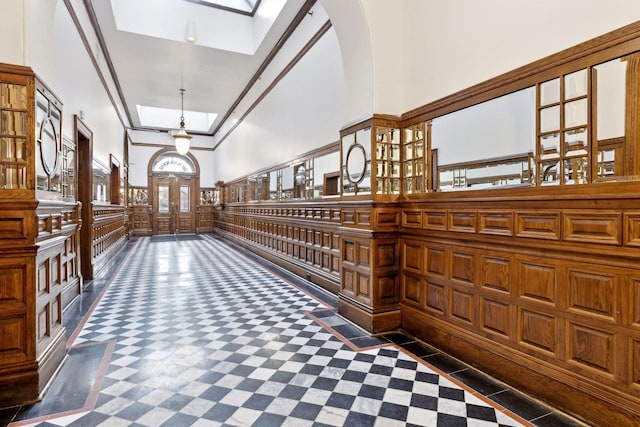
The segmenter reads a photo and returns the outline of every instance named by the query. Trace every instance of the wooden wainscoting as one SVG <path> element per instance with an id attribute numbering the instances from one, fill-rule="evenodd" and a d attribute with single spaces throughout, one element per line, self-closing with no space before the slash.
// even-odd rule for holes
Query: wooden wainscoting
<path id="1" fill-rule="evenodd" d="M 325 203 L 321 205 L 309 203 L 281 203 L 272 204 L 238 205 L 228 205 L 222 210 L 216 212 L 216 232 L 229 239 L 259 254 L 269 260 L 285 267 L 291 271 L 316 283 L 334 293 L 339 293 L 340 271 L 340 209 L 336 203 Z"/>
<path id="2" fill-rule="evenodd" d="M 196 233 L 210 233 L 214 231 L 214 213 L 215 209 L 213 205 L 197 205 L 196 208 Z"/>
<path id="3" fill-rule="evenodd" d="M 152 235 L 152 209 L 151 205 L 145 205 L 134 205 L 129 207 L 129 229 L 132 236 L 148 236 Z"/>
<path id="4" fill-rule="evenodd" d="M 127 230 L 126 224 L 127 220 L 126 207 L 119 205 L 93 205 L 93 218 L 91 238 L 91 252 L 92 258 L 91 260 L 93 277 L 101 271 L 107 264 L 112 257 L 123 247 L 126 242 Z"/>
<path id="5" fill-rule="evenodd" d="M 591 186 L 589 195 L 577 186 L 573 192 L 542 189 L 531 192 L 495 192 L 434 194 L 429 202 L 408 204 L 402 209 L 403 227 L 400 242 L 402 327 L 409 332 L 533 394 L 601 425 L 640 425 L 640 252 L 638 248 L 640 208 L 637 184 L 618 183 Z"/>

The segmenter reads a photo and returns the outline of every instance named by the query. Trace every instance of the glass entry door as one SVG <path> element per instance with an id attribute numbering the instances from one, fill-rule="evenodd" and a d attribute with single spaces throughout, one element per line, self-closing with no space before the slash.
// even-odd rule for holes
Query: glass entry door
<path id="1" fill-rule="evenodd" d="M 171 175 L 169 176 L 154 176 L 154 181 L 153 222 L 153 233 L 159 235 L 166 234 L 195 233 L 195 214 L 194 181 L 189 177 Z"/>

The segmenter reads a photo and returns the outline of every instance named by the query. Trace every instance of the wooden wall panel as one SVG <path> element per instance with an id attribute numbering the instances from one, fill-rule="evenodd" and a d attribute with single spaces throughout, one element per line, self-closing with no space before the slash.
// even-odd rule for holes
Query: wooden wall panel
<path id="1" fill-rule="evenodd" d="M 423 228 L 430 230 L 447 230 L 448 213 L 445 211 L 425 211 L 424 213 Z"/>
<path id="2" fill-rule="evenodd" d="M 623 213 L 624 233 L 624 242 L 626 246 L 636 247 L 640 247 L 640 213 Z"/>
<path id="3" fill-rule="evenodd" d="M 434 311 L 441 315 L 445 315 L 445 311 L 448 301 L 445 286 L 430 282 L 427 282 L 426 308 Z"/>
<path id="4" fill-rule="evenodd" d="M 573 309 L 601 315 L 609 318 L 613 320 L 616 309 L 620 310 L 620 303 L 618 300 L 618 291 L 615 285 L 615 278 L 611 275 L 605 275 L 587 271 L 583 271 L 569 270 L 569 284 L 570 288 L 569 295 L 569 307 Z"/>
<path id="5" fill-rule="evenodd" d="M 580 211 L 582 212 L 566 212 L 563 214 L 564 220 L 564 240 L 591 243 L 619 245 L 622 240 L 622 222 L 620 214 L 610 213 L 599 213 Z"/>
<path id="6" fill-rule="evenodd" d="M 450 264 L 451 270 L 451 279 L 455 282 L 473 286 L 476 281 L 476 275 L 477 271 L 476 264 L 476 259 L 475 254 L 463 252 L 451 252 L 451 260 Z"/>
<path id="7" fill-rule="evenodd" d="M 478 214 L 479 221 L 478 222 L 478 232 L 484 234 L 511 236 L 513 235 L 513 212 L 487 211 L 479 211 Z"/>
<path id="8" fill-rule="evenodd" d="M 482 269 L 482 279 L 481 286 L 492 289 L 508 293 L 511 291 L 510 260 L 506 258 L 501 258 L 481 255 Z"/>
<path id="9" fill-rule="evenodd" d="M 544 212 L 536 211 L 532 212 L 522 211 L 516 212 L 515 229 L 515 236 L 541 239 L 560 240 L 560 212 Z"/>
<path id="10" fill-rule="evenodd" d="M 438 276 L 444 277 L 446 273 L 445 266 L 445 251 L 439 248 L 434 248 L 428 247 L 426 250 L 427 254 L 426 271 L 430 274 Z"/>
<path id="11" fill-rule="evenodd" d="M 419 244 L 415 244 L 410 242 L 403 242 L 402 246 L 403 250 L 402 257 L 403 269 L 419 273 L 423 273 L 424 263 L 424 255 L 423 246 Z"/>
<path id="12" fill-rule="evenodd" d="M 448 229 L 451 231 L 469 233 L 476 233 L 476 227 L 477 217 L 475 211 L 454 211 L 449 213 Z"/>
<path id="13" fill-rule="evenodd" d="M 632 359 L 630 373 L 631 377 L 630 382 L 636 389 L 640 389 L 640 338 L 636 340 L 630 340 L 631 358 Z"/>
<path id="14" fill-rule="evenodd" d="M 470 324 L 474 323 L 475 307 L 474 297 L 468 293 L 459 291 L 452 288 L 450 298 L 450 304 L 449 311 L 452 318 L 458 319 Z"/>
<path id="15" fill-rule="evenodd" d="M 406 302 L 415 304 L 416 306 L 420 305 L 422 301 L 423 287 L 423 283 L 421 279 L 405 273 L 402 277 L 402 282 L 401 299 Z"/>
<path id="16" fill-rule="evenodd" d="M 589 368 L 595 368 L 612 375 L 614 374 L 614 336 L 612 333 L 572 322 L 568 322 L 567 327 L 567 341 L 568 359 Z"/>
<path id="17" fill-rule="evenodd" d="M 498 333 L 508 339 L 512 332 L 511 323 L 511 310 L 508 303 L 496 301 L 489 298 L 482 297 L 480 300 L 480 327 L 491 332 Z"/>
<path id="18" fill-rule="evenodd" d="M 422 228 L 422 213 L 420 210 L 416 210 L 406 209 L 408 210 L 403 210 L 402 215 L 402 226 L 410 228 Z"/>
<path id="19" fill-rule="evenodd" d="M 529 263 L 530 262 L 521 262 L 520 267 L 519 296 L 530 298 L 555 304 L 557 300 L 557 277 L 556 267 L 552 266 Z"/>
<path id="20" fill-rule="evenodd" d="M 552 316 L 547 314 L 531 311 L 527 309 L 521 309 L 518 316 L 518 339 L 519 343 L 533 346 L 551 353 L 556 353 L 557 349 L 556 345 L 557 327 L 557 320 Z"/>

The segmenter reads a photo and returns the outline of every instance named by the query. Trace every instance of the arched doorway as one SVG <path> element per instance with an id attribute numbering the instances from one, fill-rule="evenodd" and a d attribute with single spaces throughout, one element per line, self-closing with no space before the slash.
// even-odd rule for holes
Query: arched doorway
<path id="1" fill-rule="evenodd" d="M 199 192 L 199 167 L 194 157 L 189 154 L 181 155 L 174 151 L 162 150 L 152 157 L 149 164 L 150 202 L 152 209 L 152 233 L 158 235 L 189 233 L 196 233 L 196 203 Z"/>

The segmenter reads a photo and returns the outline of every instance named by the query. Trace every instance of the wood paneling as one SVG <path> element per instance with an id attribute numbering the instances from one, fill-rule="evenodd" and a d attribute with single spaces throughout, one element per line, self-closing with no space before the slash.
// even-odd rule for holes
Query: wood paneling
<path id="1" fill-rule="evenodd" d="M 519 296 L 538 300 L 551 303 L 555 303 L 557 299 L 556 292 L 557 286 L 556 271 L 556 267 L 552 266 L 542 265 L 526 262 L 522 262 L 520 266 L 521 272 L 520 281 Z"/>
<path id="2" fill-rule="evenodd" d="M 505 258 L 500 258 L 488 256 L 481 256 L 482 264 L 482 276 L 483 278 L 481 286 L 509 293 L 511 284 L 510 269 L 510 260 Z"/>
<path id="3" fill-rule="evenodd" d="M 490 212 L 480 211 L 478 213 L 479 221 L 478 232 L 484 234 L 488 234 L 509 236 L 513 235 L 513 216 L 512 212 Z"/>
<path id="4" fill-rule="evenodd" d="M 568 212 L 563 214 L 564 220 L 564 240 L 591 243 L 610 244 L 617 245 L 621 244 L 622 228 L 621 214 L 609 213 L 575 212 Z"/>
<path id="5" fill-rule="evenodd" d="M 616 301 L 618 293 L 614 283 L 614 277 L 595 273 L 587 271 L 579 271 L 569 270 L 569 284 L 570 288 L 569 295 L 569 307 L 581 311 L 587 311 L 591 313 L 602 315 L 613 320 L 615 311 L 617 305 L 619 309 L 619 302 Z"/>
<path id="6" fill-rule="evenodd" d="M 592 368 L 596 368 L 608 374 L 614 375 L 614 335 L 611 333 L 571 322 L 567 323 L 567 333 L 568 339 L 567 343 L 568 359 L 579 364 Z"/>
<path id="7" fill-rule="evenodd" d="M 516 212 L 516 219 L 515 230 L 516 236 L 521 237 L 556 240 L 560 239 L 560 212 L 529 212 L 523 211 L 521 212 Z"/>
<path id="8" fill-rule="evenodd" d="M 556 319 L 552 316 L 541 313 L 534 312 L 526 309 L 521 309 L 518 318 L 518 339 L 521 344 L 531 345 L 551 353 L 556 353 Z"/>

